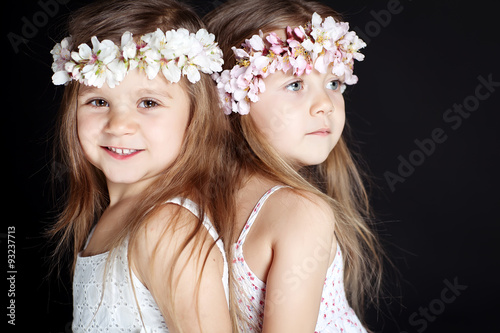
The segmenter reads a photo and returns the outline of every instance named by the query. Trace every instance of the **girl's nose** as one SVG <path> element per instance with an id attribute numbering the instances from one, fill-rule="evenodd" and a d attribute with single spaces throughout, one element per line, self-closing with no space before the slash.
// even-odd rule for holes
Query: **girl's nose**
<path id="1" fill-rule="evenodd" d="M 322 89 L 317 89 L 316 92 L 313 97 L 314 99 L 313 103 L 311 107 L 311 115 L 315 116 L 320 114 L 329 115 L 334 112 L 334 107 L 333 102 L 331 98 L 327 92 Z"/>
<path id="2" fill-rule="evenodd" d="M 105 132 L 109 134 L 117 136 L 126 135 L 130 135 L 136 132 L 137 128 L 137 124 L 131 112 L 124 110 L 109 110 L 109 116 L 108 121 L 105 128 Z"/>

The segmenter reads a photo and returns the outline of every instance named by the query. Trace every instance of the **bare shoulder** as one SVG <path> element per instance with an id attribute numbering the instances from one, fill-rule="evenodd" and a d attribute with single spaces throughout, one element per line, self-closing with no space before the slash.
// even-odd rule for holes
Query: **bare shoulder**
<path id="1" fill-rule="evenodd" d="M 188 234 L 188 230 L 197 224 L 198 218 L 186 208 L 180 205 L 173 203 L 165 203 L 158 208 L 154 213 L 149 215 L 141 227 L 139 231 L 144 233 L 148 237 L 157 237 L 162 238 L 162 235 L 166 233 L 167 235 L 176 234 L 176 236 L 184 235 Z"/>
<path id="2" fill-rule="evenodd" d="M 212 249 L 214 240 L 205 227 L 199 224 L 199 219 L 187 209 L 177 204 L 169 203 L 163 205 L 142 224 L 137 231 L 132 250 L 133 266 L 139 278 L 148 286 L 148 277 L 150 270 L 150 264 L 155 263 L 157 269 L 162 269 L 157 265 L 164 266 L 165 271 L 174 262 L 189 254 L 184 260 L 197 259 L 202 256 L 205 257 Z M 214 260 L 219 261 L 216 250 L 214 253 Z M 157 257 L 162 258 L 159 263 L 156 259 Z"/>
<path id="3" fill-rule="evenodd" d="M 276 241 L 285 243 L 289 241 L 306 238 L 320 238 L 324 242 L 331 243 L 334 239 L 335 217 L 333 211 L 328 203 L 320 197 L 311 193 L 287 188 L 283 188 L 274 192 L 267 200 L 265 204 L 262 208 L 262 216 L 266 221 Z"/>
<path id="4" fill-rule="evenodd" d="M 186 209 L 179 205 L 168 203 L 169 204 L 164 204 L 152 214 L 150 214 L 137 230 L 137 240 L 146 242 L 150 246 L 155 246 L 163 240 L 167 238 L 181 238 L 182 235 L 187 235 L 189 230 L 196 222 L 197 218 Z M 176 237 L 170 237 L 174 235 L 175 233 Z"/>
<path id="5" fill-rule="evenodd" d="M 294 224 L 303 224 L 306 226 L 318 225 L 318 227 L 331 228 L 333 232 L 335 217 L 333 211 L 328 203 L 320 197 L 314 194 L 308 192 L 295 190 L 288 188 L 283 188 L 274 192 L 267 200 L 261 211 L 267 215 L 273 217 L 273 221 L 280 227 L 287 225 Z"/>

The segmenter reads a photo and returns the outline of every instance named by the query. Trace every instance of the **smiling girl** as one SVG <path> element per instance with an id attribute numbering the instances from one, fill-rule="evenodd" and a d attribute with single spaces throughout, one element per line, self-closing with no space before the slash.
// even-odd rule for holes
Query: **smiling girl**
<path id="1" fill-rule="evenodd" d="M 230 120 L 235 137 L 232 150 L 235 162 L 235 235 L 233 239 L 231 272 L 235 298 L 234 307 L 240 332 L 367 332 L 362 320 L 365 301 L 376 297 L 381 277 L 381 253 L 376 235 L 369 226 L 370 207 L 360 172 L 348 149 L 343 131 L 345 124 L 345 110 L 343 94 L 345 86 L 356 83 L 357 78 L 352 72 L 354 60 L 362 60 L 363 56 L 358 50 L 365 45 L 331 8 L 316 2 L 298 0 L 228 1 L 208 14 L 205 19 L 210 30 L 214 32 L 224 53 L 224 71 L 219 75 L 215 75 L 224 109 Z"/>
<path id="2" fill-rule="evenodd" d="M 60 157 L 69 171 L 67 202 L 51 232 L 60 241 L 56 252 L 61 256 L 67 251 L 73 252 L 73 332 L 144 332 L 230 332 L 227 292 L 227 264 L 221 239 L 231 227 L 224 225 L 226 182 L 223 170 L 227 123 L 217 104 L 217 92 L 209 74 L 221 70 L 222 56 L 211 34 L 204 29 L 202 23 L 190 9 L 175 1 L 120 1 L 95 2 L 75 12 L 70 19 L 69 36 L 53 47 L 53 83 L 66 85 L 60 111 L 59 136 Z M 220 201 L 214 200 L 215 192 L 219 197 Z"/>

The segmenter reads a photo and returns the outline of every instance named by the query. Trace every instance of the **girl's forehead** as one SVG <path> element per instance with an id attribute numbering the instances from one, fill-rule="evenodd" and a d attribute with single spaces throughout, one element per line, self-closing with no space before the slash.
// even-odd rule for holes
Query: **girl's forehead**
<path id="1" fill-rule="evenodd" d="M 180 83 L 171 83 L 165 78 L 161 72 L 153 79 L 149 79 L 145 73 L 137 68 L 128 73 L 128 75 L 117 85 L 111 88 L 105 82 L 101 88 L 80 84 L 78 92 L 78 96 L 93 95 L 102 95 L 102 97 L 111 96 L 124 96 L 128 97 L 147 96 L 159 96 L 170 99 L 184 98 L 187 93 L 185 90 L 185 85 Z"/>

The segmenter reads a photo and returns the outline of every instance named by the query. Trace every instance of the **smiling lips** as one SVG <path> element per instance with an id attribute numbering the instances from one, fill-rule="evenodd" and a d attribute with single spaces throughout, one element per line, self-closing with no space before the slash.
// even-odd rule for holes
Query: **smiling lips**
<path id="1" fill-rule="evenodd" d="M 143 151 L 142 149 L 138 149 L 120 148 L 105 146 L 101 147 L 107 151 L 109 155 L 116 159 L 122 160 L 133 156 Z"/>

